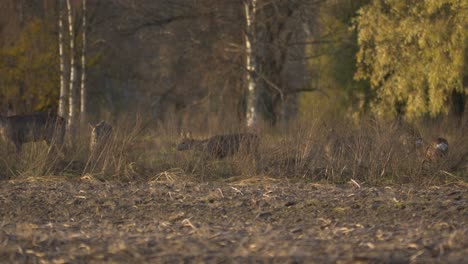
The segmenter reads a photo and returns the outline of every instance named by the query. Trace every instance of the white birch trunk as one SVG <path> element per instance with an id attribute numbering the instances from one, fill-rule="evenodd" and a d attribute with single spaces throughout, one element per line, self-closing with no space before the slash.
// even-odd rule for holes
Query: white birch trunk
<path id="1" fill-rule="evenodd" d="M 83 0 L 82 3 L 83 20 L 82 21 L 82 56 L 81 60 L 82 68 L 81 82 L 80 97 L 80 120 L 82 125 L 86 123 L 86 118 L 87 120 L 86 113 L 86 24 L 86 17 L 87 13 L 86 4 L 86 0 Z"/>
<path id="2" fill-rule="evenodd" d="M 67 8 L 69 28 L 70 48 L 70 69 L 69 92 L 69 112 L 68 127 L 70 131 L 74 127 L 75 123 L 76 115 L 75 117 L 76 111 L 76 106 L 77 108 L 76 101 L 76 67 L 74 55 L 75 52 L 74 47 L 74 39 L 75 41 L 73 26 L 73 18 L 72 9 L 71 5 L 70 0 L 67 0 Z"/>
<path id="3" fill-rule="evenodd" d="M 59 102 L 58 115 L 62 117 L 66 118 L 66 102 L 68 95 L 68 90 L 65 83 L 65 62 L 64 51 L 63 30 L 64 26 L 63 25 L 63 7 L 62 0 L 59 0 L 59 28 L 58 32 L 59 38 L 59 42 L 60 76 L 60 93 Z"/>
<path id="4" fill-rule="evenodd" d="M 258 94 L 257 89 L 257 79 L 256 74 L 257 66 L 256 55 L 255 24 L 255 20 L 257 0 L 247 0 L 244 5 L 245 5 L 246 31 L 245 39 L 246 59 L 245 64 L 246 62 L 247 77 L 246 75 L 247 87 L 247 103 L 246 120 L 248 128 L 253 128 L 257 126 L 258 118 L 257 98 Z"/>

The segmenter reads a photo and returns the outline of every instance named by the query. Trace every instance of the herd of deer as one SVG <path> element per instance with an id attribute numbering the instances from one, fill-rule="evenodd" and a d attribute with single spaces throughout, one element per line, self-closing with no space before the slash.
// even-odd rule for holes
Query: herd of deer
<path id="1" fill-rule="evenodd" d="M 15 146 L 17 153 L 21 152 L 22 145 L 27 142 L 46 141 L 50 148 L 58 150 L 62 147 L 66 130 L 66 120 L 63 118 L 54 114 L 44 113 L 36 113 L 38 114 L 9 116 L 0 116 L 0 133 L 6 141 Z M 217 135 L 207 139 L 201 140 L 197 140 L 185 135 L 183 140 L 177 147 L 177 151 L 191 150 L 195 150 L 208 155 L 213 158 L 220 159 L 230 156 L 243 150 L 247 153 L 258 153 L 260 139 L 258 135 L 249 133 L 238 133 L 234 134 Z M 424 161 L 428 161 L 433 162 L 439 160 L 447 155 L 449 147 L 448 141 L 443 138 L 437 138 L 428 143 L 425 142 L 420 135 L 411 130 L 407 133 L 402 133 L 399 142 L 409 151 L 415 151 L 422 156 Z M 104 121 L 102 121 L 96 125 L 92 126 L 90 149 L 94 152 L 101 147 L 110 137 L 112 133 L 112 126 Z"/>
<path id="2" fill-rule="evenodd" d="M 0 116 L 0 134 L 6 142 L 15 146 L 17 153 L 21 153 L 23 143 L 42 141 L 46 142 L 50 149 L 60 152 L 63 145 L 66 129 L 66 120 L 63 118 L 57 115 L 49 113 L 38 113 L 28 115 Z M 91 133 L 90 148 L 93 153 L 98 149 L 103 146 L 105 142 L 109 139 L 112 133 L 112 126 L 102 120 L 101 122 L 95 125 L 91 125 Z"/>
<path id="3" fill-rule="evenodd" d="M 398 140 L 400 144 L 404 147 L 407 153 L 415 153 L 421 158 L 423 162 L 434 162 L 438 161 L 447 156 L 449 149 L 449 145 L 448 141 L 444 138 L 440 137 L 433 139 L 429 142 L 425 141 L 418 131 L 408 125 L 400 127 L 400 135 Z"/>

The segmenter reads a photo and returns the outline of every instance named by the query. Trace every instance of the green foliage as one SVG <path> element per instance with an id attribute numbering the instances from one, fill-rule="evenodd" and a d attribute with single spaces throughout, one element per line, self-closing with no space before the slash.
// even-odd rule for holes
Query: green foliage
<path id="1" fill-rule="evenodd" d="M 48 109 L 56 105 L 59 95 L 59 90 L 58 86 L 59 82 L 58 57 L 57 38 L 47 23 L 43 20 L 37 18 L 30 21 L 25 27 L 13 45 L 0 51 L 0 85 L 2 88 L 0 91 L 0 97 L 3 102 L 10 102 L 15 108 L 16 112 L 25 112 L 40 111 Z"/>
<path id="2" fill-rule="evenodd" d="M 393 116 L 401 114 L 409 118 L 413 118 L 427 114 L 434 116 L 449 111 L 449 98 L 453 91 L 468 94 L 467 90 L 462 85 L 463 74 L 466 74 L 465 55 L 467 49 L 468 5 L 467 0 L 429 0 L 408 2 L 403 0 L 375 0 L 360 10 L 355 25 L 358 32 L 358 39 L 359 51 L 357 55 L 357 71 L 354 77 L 358 80 L 369 80 L 376 97 L 371 103 L 371 109 L 380 116 Z"/>
<path id="3" fill-rule="evenodd" d="M 326 1 L 321 5 L 318 20 L 318 28 L 320 28 L 320 33 L 311 40 L 314 45 L 308 46 L 307 53 L 310 59 L 308 64 L 313 76 L 313 82 L 312 87 L 318 87 L 324 91 L 328 96 L 318 93 L 310 93 L 302 95 L 300 99 L 301 109 L 302 113 L 306 115 L 309 107 L 314 105 L 321 112 L 329 113 L 331 112 L 340 115 L 355 112 L 361 108 L 355 106 L 371 92 L 368 81 L 354 80 L 354 75 L 356 71 L 355 57 L 358 50 L 357 41 L 357 34 L 355 30 L 349 30 L 358 9 L 367 3 L 366 1 L 340 0 L 338 1 Z"/>

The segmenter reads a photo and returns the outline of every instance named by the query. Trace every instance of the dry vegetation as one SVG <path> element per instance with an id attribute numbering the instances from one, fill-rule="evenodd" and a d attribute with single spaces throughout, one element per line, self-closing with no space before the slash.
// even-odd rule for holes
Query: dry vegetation
<path id="1" fill-rule="evenodd" d="M 467 180 L 467 158 L 468 140 L 466 136 L 467 127 L 454 125 L 446 119 L 435 124 L 427 122 L 416 123 L 413 127 L 419 132 L 425 141 L 441 136 L 447 139 L 451 147 L 447 156 L 435 162 L 424 162 L 421 153 L 402 143 L 401 138 L 409 132 L 393 123 L 370 120 L 362 121 L 358 123 L 347 120 L 331 120 L 319 119 L 308 122 L 298 122 L 282 129 L 273 129 L 265 126 L 256 132 L 260 137 L 260 146 L 258 155 L 242 153 L 222 159 L 217 159 L 198 151 L 177 151 L 176 146 L 182 139 L 176 125 L 169 123 L 155 126 L 148 120 L 127 117 L 114 124 L 114 131 L 111 139 L 102 147 L 94 151 L 89 150 L 89 127 L 82 128 L 73 141 L 69 139 L 63 155 L 52 155 L 43 143 L 30 143 L 25 145 L 25 151 L 18 156 L 11 153 L 11 146 L 2 146 L 1 161 L 1 179 L 25 178 L 31 176 L 63 176 L 78 177 L 89 175 L 101 180 L 150 180 L 158 175 L 174 171 L 179 175 L 201 181 L 260 175 L 281 179 L 302 180 L 309 182 L 345 183 L 353 180 L 361 184 L 374 185 L 411 183 L 428 185 Z M 196 138 L 207 138 L 215 134 L 243 132 L 233 126 L 224 126 L 217 122 L 207 128 L 193 131 Z"/>
<path id="2" fill-rule="evenodd" d="M 437 162 L 422 163 L 420 155 L 402 144 L 400 139 L 405 132 L 391 123 L 364 121 L 358 124 L 343 120 L 331 122 L 319 120 L 294 124 L 286 129 L 258 129 L 261 140 L 259 155 L 238 154 L 222 159 L 215 159 L 198 151 L 176 151 L 181 138 L 175 124 L 151 126 L 149 122 L 140 118 L 124 118 L 114 126 L 112 139 L 92 153 L 89 149 L 89 129 L 82 129 L 73 141 L 69 139 L 63 156 L 49 153 L 45 143 L 25 144 L 23 152 L 17 156 L 11 146 L 2 146 L 0 171 L 3 182 L 0 188 L 0 259 L 13 263 L 72 263 L 133 262 L 145 263 L 204 262 L 342 262 L 346 263 L 407 262 L 425 263 L 429 262 L 460 263 L 467 254 L 466 226 L 468 217 L 467 166 L 466 162 L 467 148 L 466 128 L 450 126 L 448 122 L 439 125 L 416 125 L 424 139 L 443 135 L 450 142 L 450 151 L 447 157 Z M 214 134 L 240 132 L 227 126 L 218 125 L 193 131 L 196 138 L 206 138 Z"/>

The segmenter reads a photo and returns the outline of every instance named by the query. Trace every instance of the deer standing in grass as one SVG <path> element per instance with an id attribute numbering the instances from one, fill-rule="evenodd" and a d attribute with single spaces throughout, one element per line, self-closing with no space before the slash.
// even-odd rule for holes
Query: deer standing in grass
<path id="1" fill-rule="evenodd" d="M 447 155 L 449 149 L 449 145 L 448 141 L 444 138 L 439 137 L 439 138 L 432 140 L 425 150 L 425 161 L 429 161 L 433 162 L 438 161 L 443 158 Z"/>
<path id="2" fill-rule="evenodd" d="M 23 144 L 29 142 L 45 141 L 50 147 L 59 151 L 63 144 L 66 127 L 66 120 L 63 118 L 57 115 L 49 113 L 35 113 L 37 114 L 6 116 L 0 116 L 0 133 L 7 142 L 14 145 L 17 153 L 20 153 Z"/>
<path id="3" fill-rule="evenodd" d="M 217 135 L 207 139 L 201 140 L 197 140 L 186 136 L 181 143 L 177 146 L 177 150 L 181 151 L 190 150 L 196 150 L 204 153 L 210 156 L 218 159 L 222 159 L 228 156 L 233 155 L 241 150 L 241 149 L 249 153 L 257 154 L 259 145 L 259 138 L 256 134 L 244 133 L 240 133 L 238 134 L 233 134 Z"/>
<path id="4" fill-rule="evenodd" d="M 113 130 L 112 126 L 104 121 L 102 121 L 95 125 L 90 124 L 92 131 L 91 130 L 91 135 L 90 148 L 91 152 L 95 152 L 102 149 L 109 141 L 112 135 L 113 131 Z"/>
<path id="5" fill-rule="evenodd" d="M 438 161 L 443 158 L 447 155 L 449 149 L 449 145 L 448 141 L 444 138 L 440 137 L 434 139 L 428 143 L 424 140 L 419 131 L 415 128 L 408 124 L 404 124 L 400 129 L 402 130 L 399 138 L 400 143 L 405 149 L 407 153 L 417 153 L 418 157 L 423 160 L 423 163 L 428 162 L 434 162 Z"/>

